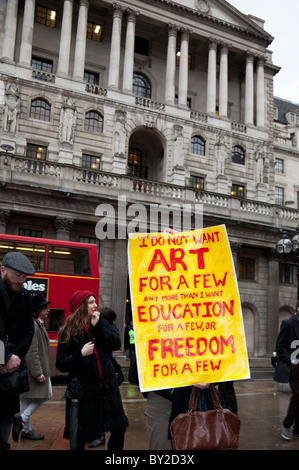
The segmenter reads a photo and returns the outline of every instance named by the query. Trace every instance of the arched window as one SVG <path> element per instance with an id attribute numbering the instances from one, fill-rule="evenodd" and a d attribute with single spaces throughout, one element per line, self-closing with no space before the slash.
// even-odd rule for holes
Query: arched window
<path id="1" fill-rule="evenodd" d="M 85 116 L 85 120 L 84 129 L 87 131 L 95 132 L 100 134 L 103 130 L 103 119 L 100 113 L 96 111 L 88 111 Z"/>
<path id="2" fill-rule="evenodd" d="M 151 98 L 151 85 L 148 79 L 143 75 L 138 73 L 134 73 L 133 76 L 133 88 L 132 90 L 135 95 L 147 98 Z"/>
<path id="3" fill-rule="evenodd" d="M 234 146 L 232 150 L 232 162 L 239 164 L 245 165 L 245 152 L 242 148 L 238 146 Z"/>
<path id="4" fill-rule="evenodd" d="M 205 154 L 205 142 L 201 137 L 197 136 L 193 136 L 191 139 L 191 153 L 204 156 Z"/>
<path id="5" fill-rule="evenodd" d="M 39 98 L 37 99 L 32 100 L 30 110 L 30 117 L 32 118 L 50 122 L 51 106 L 46 100 Z"/>

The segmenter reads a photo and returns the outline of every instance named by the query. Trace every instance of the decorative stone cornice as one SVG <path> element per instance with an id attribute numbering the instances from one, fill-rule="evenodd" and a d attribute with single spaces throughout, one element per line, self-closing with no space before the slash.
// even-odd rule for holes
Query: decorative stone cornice
<path id="1" fill-rule="evenodd" d="M 171 0 L 143 0 L 142 3 L 151 4 L 155 3 L 159 4 L 160 8 L 169 9 L 173 10 L 181 14 L 191 17 L 199 17 L 202 23 L 211 24 L 215 27 L 215 25 L 219 26 L 225 29 L 228 29 L 234 32 L 234 34 L 238 34 L 244 36 L 254 37 L 258 40 L 264 43 L 265 47 L 269 46 L 273 42 L 273 37 L 268 33 L 260 28 L 255 24 L 249 20 L 246 16 L 241 13 L 235 12 L 245 22 L 251 23 L 247 29 L 241 26 L 230 23 L 222 19 L 214 17 L 210 15 L 210 9 L 205 12 L 201 9 L 196 10 L 191 8 L 184 5 L 181 5 Z M 228 9 L 227 2 L 224 3 Z M 221 0 L 217 0 L 221 3 Z"/>

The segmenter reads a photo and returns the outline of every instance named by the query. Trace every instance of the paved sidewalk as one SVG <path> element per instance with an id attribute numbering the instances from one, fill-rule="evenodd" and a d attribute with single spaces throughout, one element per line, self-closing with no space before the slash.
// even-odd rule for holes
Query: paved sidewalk
<path id="1" fill-rule="evenodd" d="M 241 421 L 240 450 L 299 450 L 299 439 L 288 442 L 283 440 L 280 434 L 280 424 L 286 411 L 290 396 L 290 392 L 277 391 L 277 386 L 272 380 L 266 379 L 238 381 L 235 384 Z M 54 387 L 54 395 L 52 399 L 44 404 L 32 417 L 32 426 L 37 433 L 46 435 L 43 441 L 31 441 L 20 439 L 18 443 L 11 441 L 13 450 L 69 450 L 69 441 L 63 438 L 64 420 L 64 400 L 63 395 L 66 388 L 62 384 Z M 125 450 L 148 450 L 144 413 L 146 402 L 137 387 L 125 382 L 120 387 L 124 405 L 130 423 L 125 437 Z M 107 450 L 105 445 L 98 448 L 89 450 Z"/>

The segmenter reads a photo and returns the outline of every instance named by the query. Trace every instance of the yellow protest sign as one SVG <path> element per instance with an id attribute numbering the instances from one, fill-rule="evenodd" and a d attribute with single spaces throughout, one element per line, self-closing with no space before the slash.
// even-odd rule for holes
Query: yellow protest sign
<path id="1" fill-rule="evenodd" d="M 232 256 L 225 226 L 223 225 L 177 234 L 160 233 L 144 234 L 130 234 L 128 245 L 128 254 L 132 309 L 140 387 L 141 391 L 147 391 L 184 386 L 196 383 L 213 383 L 222 381 L 246 379 L 250 377 L 241 306 Z"/>

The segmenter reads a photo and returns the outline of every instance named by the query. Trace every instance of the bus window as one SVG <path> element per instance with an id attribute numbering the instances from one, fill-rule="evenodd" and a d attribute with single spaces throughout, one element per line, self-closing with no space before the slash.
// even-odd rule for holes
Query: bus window
<path id="1" fill-rule="evenodd" d="M 57 246 L 49 246 L 48 259 L 48 267 L 47 271 L 50 273 L 54 273 L 74 275 L 91 275 L 91 270 L 88 250 L 79 248 Z"/>
<path id="2" fill-rule="evenodd" d="M 28 243 L 8 241 L 4 240 L 0 240 L 0 259 L 1 263 L 5 254 L 10 251 L 17 251 L 23 253 L 30 261 L 34 267 L 36 272 L 43 272 L 45 267 L 45 256 L 46 250 L 45 245 Z"/>
<path id="3" fill-rule="evenodd" d="M 51 304 L 50 306 L 50 311 L 49 315 L 45 320 L 45 327 L 48 332 L 58 332 L 59 330 L 63 325 L 64 324 L 65 312 L 63 309 L 51 308 Z"/>

